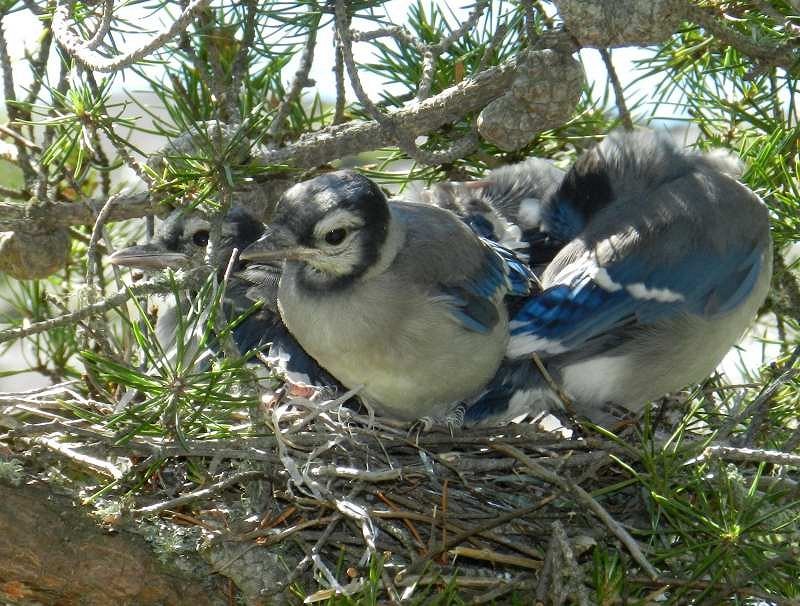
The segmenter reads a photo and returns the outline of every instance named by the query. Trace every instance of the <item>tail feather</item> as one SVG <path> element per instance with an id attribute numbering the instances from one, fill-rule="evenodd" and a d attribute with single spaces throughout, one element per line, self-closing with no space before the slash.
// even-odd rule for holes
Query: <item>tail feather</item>
<path id="1" fill-rule="evenodd" d="M 560 407 L 560 403 L 539 370 L 530 359 L 519 359 L 515 360 L 505 359 L 492 380 L 478 397 L 468 405 L 464 417 L 464 425 L 487 424 L 499 424 L 526 414 L 533 414 Z"/>

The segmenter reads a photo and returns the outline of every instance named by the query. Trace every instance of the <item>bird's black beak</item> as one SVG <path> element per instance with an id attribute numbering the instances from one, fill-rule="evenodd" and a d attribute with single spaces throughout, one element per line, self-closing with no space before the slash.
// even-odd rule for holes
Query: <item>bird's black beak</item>
<path id="1" fill-rule="evenodd" d="M 249 246 L 240 254 L 240 258 L 245 261 L 252 261 L 262 263 L 272 263 L 286 259 L 308 259 L 316 254 L 316 250 L 302 246 L 298 243 L 296 237 L 288 230 L 282 227 L 274 226 L 267 226 L 263 236 L 258 240 Z"/>
<path id="2" fill-rule="evenodd" d="M 132 246 L 117 251 L 108 258 L 109 262 L 115 265 L 130 267 L 146 270 L 158 270 L 168 268 L 180 268 L 186 266 L 190 259 L 187 255 L 167 250 L 162 244 L 155 242 Z"/>

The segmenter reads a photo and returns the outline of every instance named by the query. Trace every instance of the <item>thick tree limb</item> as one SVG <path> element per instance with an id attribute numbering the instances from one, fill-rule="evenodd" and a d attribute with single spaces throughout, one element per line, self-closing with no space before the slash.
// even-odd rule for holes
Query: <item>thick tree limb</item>
<path id="1" fill-rule="evenodd" d="M 24 205 L 16 203 L 0 202 L 0 231 L 31 231 L 79 225 L 93 225 L 100 211 L 107 202 L 92 200 L 85 204 L 52 202 Z M 147 192 L 118 195 L 108 214 L 108 220 L 120 220 L 139 217 L 157 212 L 158 208 L 153 205 Z"/>
<path id="2" fill-rule="evenodd" d="M 206 578 L 192 578 L 162 564 L 143 540 L 131 534 L 110 533 L 100 528 L 76 509 L 70 499 L 55 495 L 44 488 L 29 486 L 13 487 L 3 486 L 0 502 L 0 602 L 101 605 L 108 604 L 159 604 L 180 605 L 189 603 L 197 605 L 225 604 L 223 593 Z"/>
<path id="3" fill-rule="evenodd" d="M 405 108 L 386 114 L 387 119 L 400 130 L 412 136 L 417 136 L 429 133 L 444 125 L 456 122 L 468 114 L 480 110 L 491 101 L 505 94 L 513 81 L 521 64 L 537 58 L 537 50 L 527 55 L 519 56 L 467 79 L 439 94 Z M 289 163 L 297 167 L 310 168 L 346 156 L 396 144 L 391 134 L 375 121 L 359 121 L 334 126 L 303 136 L 295 143 L 280 149 L 263 152 L 259 160 L 265 164 Z M 558 74 L 553 74 L 554 79 L 560 78 Z"/>

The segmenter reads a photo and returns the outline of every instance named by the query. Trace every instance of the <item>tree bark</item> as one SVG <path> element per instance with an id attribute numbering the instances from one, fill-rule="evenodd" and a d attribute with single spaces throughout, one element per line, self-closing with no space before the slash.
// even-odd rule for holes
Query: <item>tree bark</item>
<path id="1" fill-rule="evenodd" d="M 149 604 L 179 605 L 188 604 L 199 606 L 227 603 L 218 583 L 205 578 L 194 578 L 159 562 L 149 546 L 138 536 L 122 532 L 109 532 L 99 527 L 77 509 L 68 497 L 59 496 L 42 487 L 28 486 L 14 487 L 2 486 L 0 502 L 0 602 L 15 604 L 57 604 L 67 606 L 74 604 L 85 606 Z"/>

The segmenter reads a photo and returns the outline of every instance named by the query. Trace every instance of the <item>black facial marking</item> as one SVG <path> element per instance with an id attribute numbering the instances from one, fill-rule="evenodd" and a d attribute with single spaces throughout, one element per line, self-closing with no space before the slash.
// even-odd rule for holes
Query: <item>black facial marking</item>
<path id="1" fill-rule="evenodd" d="M 263 223 L 241 207 L 234 207 L 228 213 L 225 220 L 231 227 L 231 247 L 235 247 L 242 250 L 247 246 L 260 238 L 264 231 L 264 227 Z"/>
<path id="2" fill-rule="evenodd" d="M 158 237 L 163 243 L 166 250 L 173 252 L 188 252 L 182 250 L 181 242 L 183 237 L 183 232 L 186 220 L 184 214 L 175 214 L 169 216 L 164 222 L 160 230 L 160 234 Z"/>
<path id="3" fill-rule="evenodd" d="M 363 224 L 353 238 L 353 243 L 359 247 L 358 261 L 349 274 L 342 276 L 330 276 L 328 280 L 308 277 L 316 270 L 308 267 L 306 272 L 301 272 L 301 283 L 306 288 L 319 291 L 333 291 L 343 288 L 365 273 L 378 260 L 381 249 L 387 237 L 390 214 L 386 198 L 378 186 L 368 178 L 351 171 L 335 171 L 299 184 L 287 191 L 279 202 L 274 220 L 290 228 L 303 246 L 317 247 L 315 228 L 319 221 L 336 210 L 346 210 L 360 218 Z M 333 240 L 342 240 L 346 234 L 338 234 L 339 229 L 334 229 L 323 237 L 333 234 Z"/>
<path id="4" fill-rule="evenodd" d="M 556 199 L 560 202 L 569 202 L 582 216 L 586 220 L 611 202 L 614 194 L 607 166 L 597 146 L 583 154 L 575 163 L 566 175 L 555 195 Z"/>
<path id="5" fill-rule="evenodd" d="M 222 259 L 218 266 L 222 276 L 225 271 L 232 252 L 235 247 L 240 252 L 260 238 L 264 231 L 264 224 L 241 207 L 232 207 L 225 218 L 219 249 L 216 254 Z M 244 270 L 248 263 L 238 257 L 232 271 L 236 272 Z"/>

